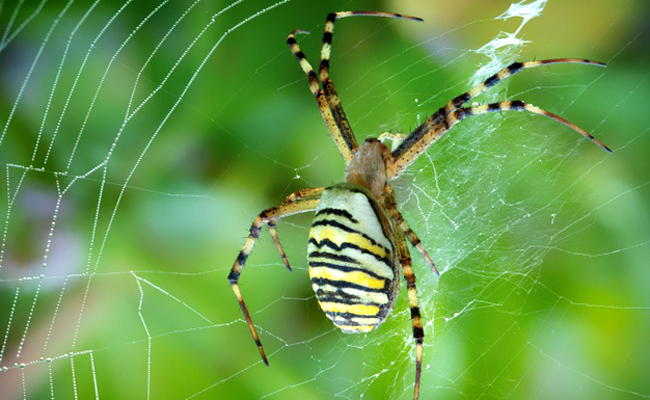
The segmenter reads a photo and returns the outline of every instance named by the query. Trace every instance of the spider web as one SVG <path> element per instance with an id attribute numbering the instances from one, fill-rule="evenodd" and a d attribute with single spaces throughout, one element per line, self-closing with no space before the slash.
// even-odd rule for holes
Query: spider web
<path id="1" fill-rule="evenodd" d="M 401 12 L 424 17 L 425 23 L 359 17 L 337 23 L 331 71 L 357 138 L 409 131 L 438 107 L 514 60 L 582 56 L 608 62 L 607 70 L 585 66 L 550 66 L 520 73 L 475 100 L 480 103 L 519 98 L 563 116 L 597 136 L 615 150 L 610 156 L 557 122 L 526 114 L 489 115 L 466 120 L 419 158 L 395 183 L 400 208 L 443 274 L 437 279 L 413 251 L 419 297 L 426 324 L 421 399 L 526 398 L 633 399 L 650 397 L 649 364 L 650 299 L 648 295 L 650 244 L 648 157 L 649 135 L 648 5 L 639 1 L 488 2 L 401 2 L 337 1 L 318 4 L 304 0 L 261 1 L 55 2 L 44 0 L 0 3 L 0 159 L 4 168 L 2 244 L 0 253 L 0 398 L 238 398 L 249 399 L 412 398 L 414 368 L 410 318 L 404 289 L 386 323 L 367 335 L 346 335 L 335 329 L 319 310 L 307 279 L 305 249 L 309 216 L 291 217 L 277 226 L 294 271 L 288 274 L 264 231 L 241 277 L 241 288 L 269 356 L 270 368 L 262 364 L 226 278 L 255 214 L 300 188 L 333 184 L 341 179 L 344 167 L 309 94 L 305 78 L 283 41 L 295 27 L 313 31 L 299 40 L 312 64 L 317 64 L 324 16 L 333 10 L 368 9 Z"/>

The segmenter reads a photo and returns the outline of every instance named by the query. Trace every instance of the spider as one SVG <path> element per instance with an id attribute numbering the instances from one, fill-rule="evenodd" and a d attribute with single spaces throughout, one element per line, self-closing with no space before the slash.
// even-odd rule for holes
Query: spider
<path id="1" fill-rule="evenodd" d="M 287 38 L 287 44 L 308 78 L 309 86 L 328 130 L 346 163 L 345 182 L 328 187 L 318 187 L 303 189 L 290 194 L 281 205 L 264 210 L 255 219 L 250 228 L 250 232 L 229 274 L 228 278 L 264 363 L 268 366 L 268 360 L 242 296 L 238 283 L 242 269 L 264 225 L 268 225 L 270 234 L 285 266 L 291 271 L 286 255 L 280 244 L 276 230 L 276 222 L 282 218 L 299 213 L 316 211 L 309 235 L 308 248 L 309 276 L 320 307 L 336 326 L 346 333 L 367 332 L 379 327 L 392 310 L 399 288 L 400 272 L 405 277 L 415 345 L 415 368 L 414 399 L 419 398 L 424 333 L 411 258 L 406 240 L 417 249 L 435 274 L 439 272 L 418 238 L 398 210 L 393 188 L 388 182 L 397 177 L 422 153 L 456 124 L 465 118 L 492 112 L 525 111 L 550 117 L 583 135 L 608 152 L 612 151 L 588 133 L 557 115 L 518 100 L 463 107 L 470 100 L 507 77 L 528 68 L 557 63 L 573 63 L 605 66 L 604 63 L 584 59 L 562 58 L 513 63 L 470 90 L 456 97 L 429 117 L 412 132 L 401 140 L 392 134 L 395 147 L 392 151 L 377 138 L 368 138 L 359 146 L 353 133 L 329 74 L 329 62 L 335 20 L 355 16 L 385 17 L 423 22 L 421 18 L 393 13 L 369 11 L 345 11 L 328 14 L 325 23 L 319 74 L 314 71 L 294 38 L 307 31 L 293 30 Z"/>

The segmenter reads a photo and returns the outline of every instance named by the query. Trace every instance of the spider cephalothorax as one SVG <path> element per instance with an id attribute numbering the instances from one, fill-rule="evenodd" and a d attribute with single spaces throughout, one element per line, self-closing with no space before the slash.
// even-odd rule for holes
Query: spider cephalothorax
<path id="1" fill-rule="evenodd" d="M 386 160 L 390 160 L 390 151 L 385 145 L 375 138 L 369 138 L 364 141 L 359 149 L 354 154 L 346 169 L 345 180 L 348 183 L 363 186 L 369 189 L 372 194 L 377 198 L 381 198 L 385 192 L 385 186 L 387 182 L 386 169 Z"/>
<path id="2" fill-rule="evenodd" d="M 518 100 L 463 107 L 467 102 L 498 82 L 524 69 L 555 63 L 573 63 L 605 66 L 599 62 L 574 58 L 565 58 L 513 63 L 469 91 L 458 96 L 435 112 L 409 135 L 391 135 L 398 146 L 392 151 L 377 139 L 371 138 L 358 145 L 329 75 L 329 59 L 335 19 L 355 16 L 375 16 L 423 21 L 419 18 L 397 14 L 368 11 L 348 11 L 328 14 L 326 21 L 318 76 L 298 46 L 295 35 L 306 31 L 296 30 L 290 33 L 287 43 L 308 77 L 310 89 L 315 98 L 325 123 L 347 165 L 344 183 L 328 187 L 307 188 L 290 194 L 281 205 L 262 211 L 253 222 L 250 233 L 229 274 L 230 282 L 264 362 L 269 364 L 240 291 L 238 281 L 245 262 L 263 226 L 268 224 L 270 233 L 286 267 L 291 269 L 278 239 L 275 227 L 278 220 L 290 215 L 311 211 L 316 212 L 309 235 L 308 256 L 310 278 L 319 303 L 326 315 L 344 332 L 367 332 L 380 325 L 392 309 L 399 287 L 400 273 L 405 277 L 416 350 L 414 399 L 419 398 L 424 332 L 417 299 L 415 280 L 407 240 L 419 251 L 435 274 L 439 273 L 416 234 L 411 230 L 398 209 L 394 193 L 389 181 L 395 178 L 433 143 L 464 118 L 492 112 L 523 111 L 546 116 L 564 124 L 588 138 L 606 151 L 612 152 L 591 135 L 557 115 Z"/>

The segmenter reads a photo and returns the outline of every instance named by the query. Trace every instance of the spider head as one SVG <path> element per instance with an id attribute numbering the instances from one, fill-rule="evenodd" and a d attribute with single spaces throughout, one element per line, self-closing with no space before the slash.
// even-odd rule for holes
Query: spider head
<path id="1" fill-rule="evenodd" d="M 376 198 L 381 198 L 387 181 L 386 174 L 386 158 L 390 156 L 390 150 L 385 145 L 375 138 L 369 138 L 365 140 L 354 154 L 346 169 L 345 182 L 367 187 Z"/>

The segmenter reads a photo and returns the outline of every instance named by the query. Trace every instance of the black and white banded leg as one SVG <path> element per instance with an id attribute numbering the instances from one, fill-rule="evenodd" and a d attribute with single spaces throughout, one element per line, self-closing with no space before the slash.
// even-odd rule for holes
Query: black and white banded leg
<path id="1" fill-rule="evenodd" d="M 268 366 L 268 361 L 258 335 L 255 329 L 249 312 L 246 306 L 238 284 L 241 273 L 247 259 L 252 250 L 254 245 L 260 234 L 262 227 L 268 224 L 273 240 L 286 267 L 291 270 L 285 253 L 281 246 L 275 229 L 275 225 L 278 220 L 291 215 L 312 211 L 317 207 L 320 201 L 320 196 L 324 188 L 308 188 L 293 193 L 286 198 L 282 205 L 264 210 L 255 218 L 250 228 L 249 234 L 228 276 L 229 281 L 241 308 L 251 333 L 264 363 Z"/>

